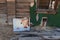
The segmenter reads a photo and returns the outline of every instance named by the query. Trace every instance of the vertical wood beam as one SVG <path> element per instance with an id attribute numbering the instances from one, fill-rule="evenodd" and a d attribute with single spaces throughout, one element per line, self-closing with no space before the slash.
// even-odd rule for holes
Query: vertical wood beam
<path id="1" fill-rule="evenodd" d="M 54 10 L 58 9 L 57 8 L 58 2 L 58 0 L 55 0 Z"/>
<path id="2" fill-rule="evenodd" d="M 13 18 L 15 18 L 15 0 L 7 0 L 7 13 L 8 21 L 8 25 L 12 25 L 13 21 Z"/>

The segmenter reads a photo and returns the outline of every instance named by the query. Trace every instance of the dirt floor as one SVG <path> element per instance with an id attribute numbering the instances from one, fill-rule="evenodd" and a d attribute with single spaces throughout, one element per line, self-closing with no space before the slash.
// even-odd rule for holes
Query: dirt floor
<path id="1" fill-rule="evenodd" d="M 13 26 L 7 24 L 7 25 L 2 25 L 2 24 L 0 24 L 0 40 L 11 40 L 11 38 L 13 38 L 13 37 L 18 37 L 16 36 L 16 33 L 13 32 Z M 33 32 L 32 34 L 35 34 L 35 33 L 39 35 L 49 35 L 49 34 L 51 35 L 50 32 L 48 32 L 48 30 L 46 31 L 39 32 L 38 30 L 37 32 Z M 52 33 L 52 35 L 55 35 L 56 36 L 56 35 L 60 35 L 60 32 L 55 32 L 55 31 L 51 32 Z M 25 39 L 20 37 L 20 39 L 19 40 L 21 39 L 25 40 L 25 39 L 28 39 L 25 37 Z M 30 38 L 28 37 L 30 39 L 32 38 L 32 40 L 34 40 L 35 38 L 34 36 L 33 38 L 31 37 Z M 39 29 L 39 26 L 37 26 L 37 30 Z M 17 39 L 14 39 L 14 40 L 17 40 Z M 34 27 L 33 29 L 35 29 Z M 38 38 L 37 36 L 36 38 Z M 50 29 L 50 28 L 49 28 Z M 52 28 L 51 28 L 52 29 Z M 34 30 L 35 31 L 35 30 Z M 31 33 L 31 32 L 30 32 Z M 44 34 L 45 33 L 45 34 Z M 40 37 L 39 37 L 40 38 Z M 34 39 L 33 39 L 34 38 Z"/>
<path id="2" fill-rule="evenodd" d="M 0 25 L 0 40 L 9 40 L 11 36 L 12 37 L 14 35 L 13 31 L 12 26 L 6 25 Z"/>

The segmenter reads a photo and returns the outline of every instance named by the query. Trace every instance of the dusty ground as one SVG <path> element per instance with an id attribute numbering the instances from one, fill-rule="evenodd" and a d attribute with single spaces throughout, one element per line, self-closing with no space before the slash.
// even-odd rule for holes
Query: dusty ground
<path id="1" fill-rule="evenodd" d="M 0 40 L 9 40 L 11 36 L 13 36 L 12 26 L 6 25 L 0 25 Z"/>
<path id="2" fill-rule="evenodd" d="M 16 36 L 17 37 L 16 34 L 13 32 L 13 26 L 10 25 L 3 25 L 3 24 L 0 24 L 0 40 L 11 40 L 11 38 L 12 38 Z M 39 29 L 39 27 L 37 27 L 37 31 Z M 36 32 L 36 33 L 41 35 L 39 32 L 38 33 Z M 57 33 L 60 35 L 60 32 Z M 20 40 L 20 39 L 24 39 L 24 38 L 21 38 L 19 39 Z M 30 40 L 31 38 L 28 37 Z M 42 32 L 42 33 L 45 33 L 45 32 Z M 17 39 L 14 39 L 14 40 L 17 40 Z M 34 27 L 33 29 L 35 29 Z M 33 34 L 35 34 L 34 32 Z M 35 36 L 34 39 L 35 39 Z M 48 32 L 49 33 L 49 32 Z M 54 32 L 53 33 L 54 33 Z M 55 32 L 56 33 L 56 32 Z M 43 35 L 43 34 L 42 34 Z M 38 37 L 37 37 L 38 38 Z M 25 39 L 26 39 L 26 38 Z M 32 39 L 33 39 L 33 38 Z"/>

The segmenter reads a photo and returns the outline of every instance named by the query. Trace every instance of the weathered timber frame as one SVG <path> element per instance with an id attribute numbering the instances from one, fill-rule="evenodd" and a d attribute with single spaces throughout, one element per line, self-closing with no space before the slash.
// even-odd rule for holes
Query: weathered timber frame
<path id="1" fill-rule="evenodd" d="M 44 13 L 44 14 L 56 14 L 57 6 L 58 5 L 58 0 L 44 0 L 44 1 L 41 0 L 36 0 L 36 13 Z M 52 7 L 52 2 L 55 1 L 55 3 L 54 3 L 54 9 L 51 8 L 49 8 L 50 3 Z M 47 2 L 48 4 L 47 6 L 46 5 L 44 5 L 44 1 Z M 40 3 L 42 3 L 41 5 Z M 44 8 L 45 6 L 46 8 Z M 48 8 L 47 7 L 48 6 Z M 41 1 L 42 1 L 42 2 Z M 40 8 L 41 7 L 41 8 Z"/>

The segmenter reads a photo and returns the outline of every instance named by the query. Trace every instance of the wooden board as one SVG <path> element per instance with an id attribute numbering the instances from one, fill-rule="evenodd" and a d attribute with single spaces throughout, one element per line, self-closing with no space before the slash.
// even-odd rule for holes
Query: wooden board
<path id="1" fill-rule="evenodd" d="M 8 15 L 7 13 L 8 17 L 7 18 L 8 20 L 8 25 L 12 25 L 13 21 L 13 18 L 15 18 L 15 0 L 7 0 L 7 9 L 8 7 L 7 11 Z"/>
<path id="2" fill-rule="evenodd" d="M 14 2 L 16 0 L 7 0 L 7 2 Z"/>
<path id="3" fill-rule="evenodd" d="M 16 17 L 30 17 L 30 14 L 28 13 L 18 13 L 17 12 Z"/>
<path id="4" fill-rule="evenodd" d="M 0 0 L 0 3 L 6 3 L 6 0 Z"/>
<path id="5" fill-rule="evenodd" d="M 5 9 L 6 9 L 6 4 L 2 3 L 1 5 L 0 3 L 0 10 Z"/>
<path id="6" fill-rule="evenodd" d="M 15 15 L 8 15 L 8 25 L 13 25 L 13 18 L 15 18 Z"/>
<path id="7" fill-rule="evenodd" d="M 1 3 L 0 6 L 0 14 L 5 14 L 6 12 L 6 3 Z"/>
<path id="8" fill-rule="evenodd" d="M 33 2 L 35 1 L 33 0 L 22 0 L 24 1 L 20 0 L 16 0 L 16 17 L 30 17 L 30 3 Z"/>
<path id="9" fill-rule="evenodd" d="M 9 15 L 15 15 L 15 1 L 13 2 L 9 2 L 8 0 L 7 5 L 8 10 L 7 8 L 8 12 L 7 10 L 8 14 Z"/>
<path id="10" fill-rule="evenodd" d="M 7 19 L 7 15 L 5 14 L 0 14 L 0 24 L 4 25 L 6 23 Z"/>
<path id="11" fill-rule="evenodd" d="M 17 12 L 23 13 L 26 12 L 24 13 L 29 13 L 31 11 L 28 9 L 16 9 Z"/>
<path id="12" fill-rule="evenodd" d="M 22 0 L 24 1 L 20 0 L 15 0 L 18 2 L 34 2 L 34 0 Z"/>

